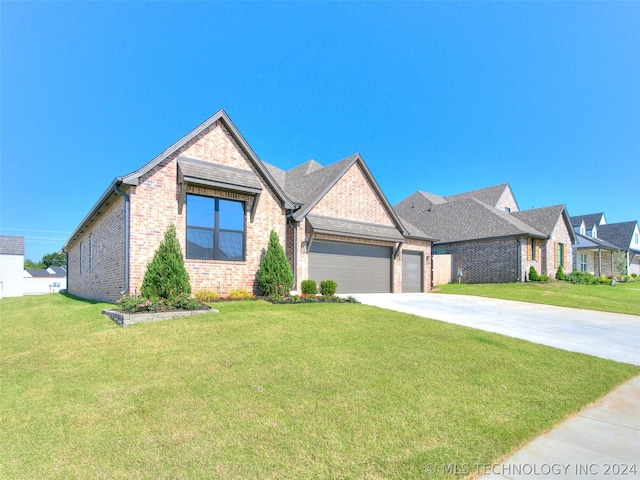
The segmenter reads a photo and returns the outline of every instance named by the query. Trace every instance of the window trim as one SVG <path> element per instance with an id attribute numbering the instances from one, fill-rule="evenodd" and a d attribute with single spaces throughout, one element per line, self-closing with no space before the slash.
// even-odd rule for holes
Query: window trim
<path id="1" fill-rule="evenodd" d="M 234 262 L 246 262 L 247 256 L 246 237 L 247 239 L 247 222 L 246 201 L 211 195 L 205 195 L 193 193 L 187 193 L 185 197 L 186 210 L 185 219 L 185 260 L 215 261 Z M 209 227 L 197 225 L 190 226 L 188 222 L 188 210 L 189 212 L 188 201 L 189 197 L 200 197 L 213 200 L 214 204 L 213 227 Z M 209 258 L 189 257 L 187 249 L 188 245 L 188 232 L 191 230 L 201 230 L 213 233 L 213 258 Z M 225 201 L 239 203 L 241 204 L 243 213 L 243 230 L 238 230 L 219 228 L 219 201 Z M 220 234 L 225 232 L 232 233 L 242 233 L 242 259 L 228 259 L 216 258 L 216 254 L 218 250 Z"/>

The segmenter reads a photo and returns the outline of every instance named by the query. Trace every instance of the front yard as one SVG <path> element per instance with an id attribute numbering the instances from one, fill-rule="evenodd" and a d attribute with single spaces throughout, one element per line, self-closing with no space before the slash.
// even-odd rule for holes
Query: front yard
<path id="1" fill-rule="evenodd" d="M 535 282 L 499 284 L 451 284 L 439 286 L 432 291 L 439 293 L 469 295 L 569 307 L 628 314 L 640 315 L 640 281 L 625 283 L 617 283 L 614 287 L 607 285 L 579 285 L 561 281 L 556 281 L 547 283 Z"/>
<path id="2" fill-rule="evenodd" d="M 259 300 L 215 304 L 221 313 L 120 328 L 99 313 L 107 305 L 54 295 L 0 300 L 1 357 L 0 440 L 0 477 L 17 479 L 122 478 L 176 479 L 227 478 L 427 478 L 434 469 L 436 478 L 455 478 L 449 465 L 490 464 L 640 372 L 637 367 L 559 350 L 493 334 L 357 304 L 273 305 Z"/>

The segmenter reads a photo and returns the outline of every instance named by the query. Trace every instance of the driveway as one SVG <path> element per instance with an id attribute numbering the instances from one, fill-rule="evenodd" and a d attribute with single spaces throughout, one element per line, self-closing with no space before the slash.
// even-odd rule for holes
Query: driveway
<path id="1" fill-rule="evenodd" d="M 636 365 L 640 365 L 640 316 L 600 312 L 470 296 L 437 294 L 433 293 L 423 294 L 353 294 L 361 303 L 497 333 L 563 349 Z"/>

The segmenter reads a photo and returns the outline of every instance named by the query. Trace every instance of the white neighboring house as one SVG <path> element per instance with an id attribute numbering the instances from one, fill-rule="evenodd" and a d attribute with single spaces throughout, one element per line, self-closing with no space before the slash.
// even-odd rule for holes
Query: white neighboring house
<path id="1" fill-rule="evenodd" d="M 45 269 L 24 269 L 24 295 L 54 293 L 66 289 L 67 283 L 67 273 L 66 266 L 52 266 Z"/>
<path id="2" fill-rule="evenodd" d="M 24 291 L 23 282 L 24 256 L 24 237 L 8 236 L 0 236 L 0 298 L 22 296 Z"/>

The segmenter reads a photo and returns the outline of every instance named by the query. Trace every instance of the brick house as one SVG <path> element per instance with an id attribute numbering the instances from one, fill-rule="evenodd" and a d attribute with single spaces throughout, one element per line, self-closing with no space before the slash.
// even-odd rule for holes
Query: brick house
<path id="1" fill-rule="evenodd" d="M 512 191 L 508 183 L 445 197 L 421 191 L 416 192 L 393 207 L 395 211 L 422 231 L 439 239 L 433 243 L 433 255 L 450 254 L 452 258 L 452 276 L 466 283 L 495 283 L 527 281 L 529 269 L 532 265 L 539 274 L 548 275 L 553 278 L 560 265 L 566 272 L 573 269 L 572 248 L 575 238 L 566 209 L 563 205 L 520 211 Z"/>
<path id="2" fill-rule="evenodd" d="M 145 271 L 170 222 L 175 224 L 193 291 L 216 290 L 225 296 L 232 289 L 241 287 L 258 294 L 256 275 L 272 230 L 277 231 L 295 274 L 294 290 L 298 290 L 301 281 L 310 278 L 317 281 L 332 279 L 338 283 L 338 293 L 425 291 L 430 287 L 430 269 L 426 268 L 431 250 L 431 238 L 412 225 L 403 222 L 393 210 L 360 155 L 353 155 L 326 167 L 312 161 L 286 171 L 261 161 L 222 109 L 135 172 L 115 178 L 70 237 L 63 248 L 68 258 L 68 292 L 81 297 L 114 302 L 126 294 L 138 294 Z"/>

